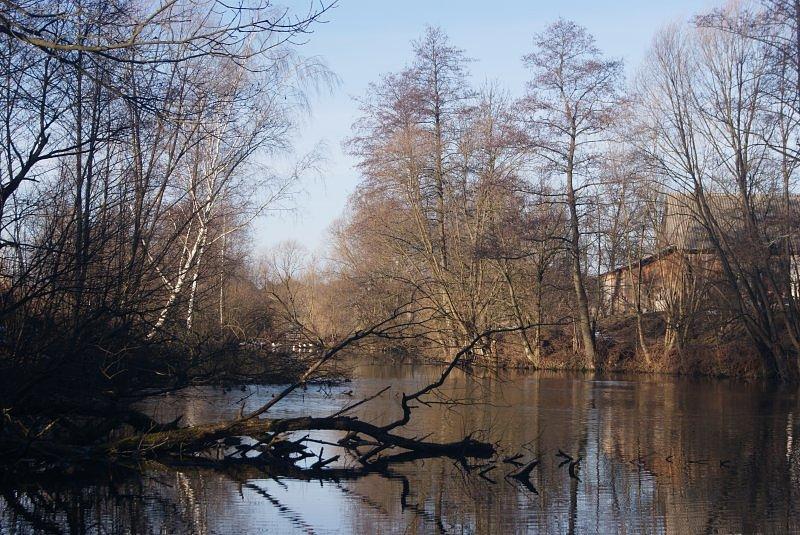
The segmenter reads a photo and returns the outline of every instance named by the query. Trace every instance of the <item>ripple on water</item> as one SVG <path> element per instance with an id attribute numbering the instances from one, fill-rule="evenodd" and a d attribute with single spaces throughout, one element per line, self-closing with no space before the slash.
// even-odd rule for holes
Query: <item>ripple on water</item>
<path id="1" fill-rule="evenodd" d="M 503 477 L 512 467 L 502 464 L 487 475 L 495 482 L 467 474 L 449 460 L 437 459 L 396 466 L 389 474 L 322 482 L 267 477 L 263 472 L 251 470 L 224 472 L 197 469 L 152 471 L 134 478 L 50 482 L 36 487 L 11 485 L 0 498 L 0 532 L 33 532 L 37 520 L 56 530 L 82 523 L 88 531 L 112 533 L 429 533 L 434 532 L 509 533 L 537 531 L 552 533 L 613 533 L 784 532 L 800 524 L 800 471 L 795 436 L 799 430 L 797 393 L 726 381 L 699 381 L 675 378 L 631 377 L 598 378 L 571 373 L 544 372 L 533 374 L 455 374 L 442 390 L 446 396 L 475 403 L 448 407 L 437 405 L 419 408 L 406 433 L 452 441 L 475 429 L 500 443 L 505 452 L 543 459 L 530 477 L 537 494 Z M 297 391 L 274 409 L 273 416 L 325 415 L 393 383 L 393 390 L 358 410 L 359 418 L 384 421 L 398 414 L 397 396 L 432 381 L 441 370 L 436 366 L 359 365 L 354 380 L 343 386 Z M 270 399 L 281 387 L 252 386 L 232 389 L 197 388 L 149 400 L 146 407 L 164 421 L 182 413 L 190 424 L 207 422 L 235 416 L 242 401 L 252 409 Z M 555 455 L 559 449 L 581 460 L 575 480 Z M 317 438 L 334 441 L 338 434 L 328 431 Z"/>

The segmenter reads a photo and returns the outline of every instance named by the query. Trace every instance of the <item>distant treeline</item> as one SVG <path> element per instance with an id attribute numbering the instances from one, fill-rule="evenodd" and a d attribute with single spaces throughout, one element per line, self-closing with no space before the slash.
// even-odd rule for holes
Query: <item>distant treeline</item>
<path id="1" fill-rule="evenodd" d="M 453 45 L 441 29 L 431 28 L 412 44 L 408 67 L 378 78 L 361 99 L 361 112 L 347 146 L 363 177 L 343 219 L 334 227 L 333 262 L 303 270 L 296 247 L 284 246 L 272 278 L 300 322 L 315 332 L 346 331 L 381 319 L 403 304 L 414 303 L 403 332 L 385 343 L 418 351 L 447 352 L 487 330 L 518 327 L 518 331 L 486 339 L 473 351 L 476 359 L 538 367 L 612 368 L 798 377 L 800 357 L 797 184 L 800 69 L 799 13 L 791 2 L 765 1 L 762 5 L 725 7 L 659 30 L 634 77 L 624 82 L 621 62 L 603 55 L 586 29 L 561 19 L 533 38 L 533 50 L 521 60 L 531 74 L 522 98 L 513 98 L 499 85 L 472 86 L 467 52 Z"/>

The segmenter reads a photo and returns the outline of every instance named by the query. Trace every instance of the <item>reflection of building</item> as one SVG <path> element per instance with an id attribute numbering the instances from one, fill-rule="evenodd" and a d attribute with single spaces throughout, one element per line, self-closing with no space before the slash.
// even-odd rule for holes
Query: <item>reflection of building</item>
<path id="1" fill-rule="evenodd" d="M 747 232 L 748 223 L 737 197 L 720 194 L 706 194 L 709 217 L 702 217 L 694 197 L 686 195 L 670 195 L 666 197 L 662 222 L 657 237 L 659 248 L 654 254 L 636 260 L 600 275 L 601 305 L 604 311 L 611 314 L 627 312 L 635 309 L 638 301 L 643 312 L 664 311 L 673 299 L 691 285 L 696 288 L 721 280 L 722 269 L 712 236 L 720 236 L 726 247 L 738 261 L 751 262 L 759 251 L 769 250 L 771 270 L 778 274 L 777 280 L 785 282 L 783 292 L 800 298 L 799 259 L 794 247 L 787 247 L 788 241 L 796 241 L 798 225 L 797 216 L 787 219 L 780 197 L 761 197 L 754 201 L 754 209 L 756 232 Z M 759 243 L 748 243 L 748 236 L 759 235 Z M 797 199 L 792 200 L 792 214 L 797 214 Z"/>

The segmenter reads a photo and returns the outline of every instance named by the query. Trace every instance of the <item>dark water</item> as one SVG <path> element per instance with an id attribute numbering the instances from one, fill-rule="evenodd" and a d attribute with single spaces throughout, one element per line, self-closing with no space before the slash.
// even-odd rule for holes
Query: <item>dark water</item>
<path id="1" fill-rule="evenodd" d="M 448 460 L 427 460 L 395 467 L 390 474 L 335 481 L 304 481 L 272 476 L 262 470 L 242 468 L 225 472 L 203 469 L 171 470 L 152 465 L 141 476 L 121 475 L 42 482 L 22 482 L 3 490 L 0 499 L 0 532 L 201 533 L 663 533 L 782 533 L 800 530 L 800 458 L 795 438 L 800 430 L 797 392 L 731 382 L 649 377 L 600 378 L 566 373 L 508 374 L 469 377 L 459 373 L 452 377 L 443 392 L 458 405 L 435 405 L 415 411 L 414 424 L 405 433 L 440 440 L 455 440 L 474 430 L 478 436 L 498 443 L 505 454 L 524 453 L 526 460 L 541 455 L 541 465 L 533 471 L 532 482 L 538 494 L 504 477 L 513 467 L 502 464 L 482 478 L 474 471 L 468 474 Z M 360 418 L 380 422 L 398 415 L 398 396 L 431 381 L 439 371 L 438 367 L 360 365 L 353 383 L 331 389 L 308 388 L 274 408 L 274 417 L 306 413 L 324 415 L 392 383 L 393 389 L 358 412 Z M 183 413 L 190 424 L 234 415 L 242 397 L 252 409 L 278 388 L 256 387 L 243 391 L 193 390 L 155 400 L 147 406 L 164 419 Z M 582 460 L 575 480 L 556 456 L 559 449 Z M 334 442 L 336 433 L 320 433 L 317 438 Z M 326 458 L 334 449 L 326 445 Z"/>

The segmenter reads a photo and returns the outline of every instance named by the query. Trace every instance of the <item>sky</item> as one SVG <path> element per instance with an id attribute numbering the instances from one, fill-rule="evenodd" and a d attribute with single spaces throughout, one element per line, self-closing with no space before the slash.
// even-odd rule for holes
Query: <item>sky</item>
<path id="1" fill-rule="evenodd" d="M 333 89 L 312 95 L 310 113 L 302 120 L 295 143 L 297 154 L 303 154 L 321 144 L 325 156 L 319 177 L 310 177 L 303 184 L 292 211 L 267 214 L 255 222 L 253 246 L 257 255 L 285 240 L 295 240 L 323 257 L 331 224 L 344 213 L 348 197 L 358 185 L 359 175 L 353 160 L 342 147 L 342 142 L 350 136 L 351 126 L 358 116 L 358 105 L 353 98 L 365 95 L 368 86 L 384 74 L 399 71 L 412 60 L 411 41 L 421 36 L 427 25 L 440 26 L 449 36 L 452 44 L 465 50 L 467 55 L 475 60 L 469 67 L 475 86 L 494 81 L 513 95 L 521 95 L 528 75 L 520 60 L 532 47 L 532 36 L 560 17 L 573 20 L 584 26 L 595 36 L 598 46 L 607 56 L 624 60 L 628 77 L 633 76 L 658 29 L 669 22 L 689 20 L 693 15 L 720 4 L 720 0 L 433 0 L 339 0 L 337 7 L 327 14 L 325 24 L 318 25 L 299 50 L 305 57 L 320 57 L 338 77 L 340 82 Z M 294 0 L 289 7 L 308 8 L 308 0 Z"/>

